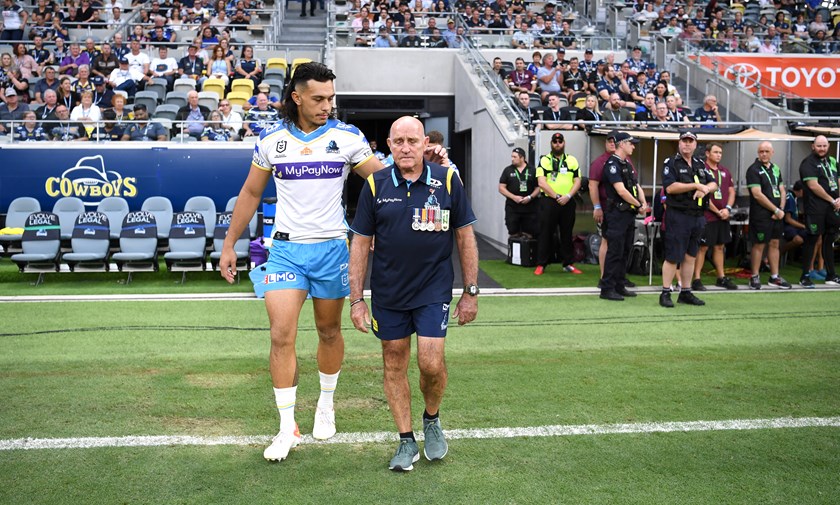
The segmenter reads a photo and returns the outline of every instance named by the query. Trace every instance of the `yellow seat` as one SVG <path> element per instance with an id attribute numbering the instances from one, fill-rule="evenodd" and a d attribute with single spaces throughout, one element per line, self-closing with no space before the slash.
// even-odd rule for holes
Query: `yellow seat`
<path id="1" fill-rule="evenodd" d="M 314 61 L 308 58 L 296 58 L 292 61 L 291 76 L 293 77 L 295 69 L 300 65 L 305 63 L 309 63 Z"/>
<path id="2" fill-rule="evenodd" d="M 236 79 L 232 81 L 231 87 L 231 91 L 235 91 L 240 92 L 247 93 L 249 97 L 253 94 L 254 86 L 254 82 L 250 79 L 244 78 L 246 79 Z"/>
<path id="3" fill-rule="evenodd" d="M 252 94 L 239 91 L 232 91 L 227 94 L 226 98 L 232 105 L 236 105 L 243 106 L 251 98 Z"/>
<path id="4" fill-rule="evenodd" d="M 205 81 L 202 87 L 202 91 L 211 91 L 216 93 L 219 97 L 219 100 L 223 98 L 225 94 L 225 82 L 221 79 L 210 78 Z"/>
<path id="5" fill-rule="evenodd" d="M 735 11 L 739 11 L 743 15 L 745 12 L 745 7 L 743 4 L 739 3 L 734 3 L 730 6 L 730 10 L 734 13 Z"/>
<path id="6" fill-rule="evenodd" d="M 284 58 L 275 57 L 268 59 L 265 68 L 267 69 L 278 68 L 284 70 L 284 72 L 288 72 L 288 61 Z"/>
<path id="7" fill-rule="evenodd" d="M 583 97 L 578 97 L 575 101 L 575 107 L 579 109 L 581 109 L 585 108 L 586 96 L 581 96 Z"/>

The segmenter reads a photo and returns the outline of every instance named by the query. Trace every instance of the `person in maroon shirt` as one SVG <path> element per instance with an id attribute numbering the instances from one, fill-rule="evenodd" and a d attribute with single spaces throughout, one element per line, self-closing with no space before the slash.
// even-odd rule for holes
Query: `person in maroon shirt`
<path id="1" fill-rule="evenodd" d="M 615 151 L 615 136 L 618 132 L 614 129 L 608 135 L 605 141 L 605 152 L 593 161 L 590 166 L 589 173 L 589 195 L 594 207 L 593 214 L 593 218 L 598 228 L 601 239 L 598 256 L 598 261 L 600 270 L 599 283 L 599 289 L 604 272 L 604 262 L 606 255 L 608 246 L 603 227 L 603 223 L 604 213 L 601 205 L 606 203 L 606 186 L 602 183 L 603 169 L 606 162 Z M 628 281 L 626 287 L 635 287 L 634 283 Z"/>

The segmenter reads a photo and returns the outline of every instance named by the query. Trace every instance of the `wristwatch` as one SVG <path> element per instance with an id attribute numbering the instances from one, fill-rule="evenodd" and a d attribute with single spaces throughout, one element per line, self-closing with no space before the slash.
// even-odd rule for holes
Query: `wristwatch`
<path id="1" fill-rule="evenodd" d="M 463 293 L 467 295 L 473 296 L 477 296 L 480 292 L 479 287 L 475 284 L 470 284 L 466 286 L 465 285 Z"/>

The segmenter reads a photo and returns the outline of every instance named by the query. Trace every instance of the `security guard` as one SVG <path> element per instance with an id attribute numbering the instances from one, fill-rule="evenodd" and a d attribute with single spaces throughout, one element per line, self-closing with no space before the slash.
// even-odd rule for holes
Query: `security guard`
<path id="1" fill-rule="evenodd" d="M 574 197 L 580 188 L 581 183 L 578 159 L 565 153 L 565 140 L 562 133 L 554 133 L 551 138 L 551 153 L 542 156 L 536 173 L 539 186 L 543 193 L 539 208 L 540 230 L 538 245 L 537 266 L 534 275 L 542 275 L 549 261 L 553 247 L 554 230 L 560 225 L 560 250 L 564 271 L 576 274 L 583 273 L 573 266 L 572 233 L 575 221 L 576 206 Z"/>
<path id="2" fill-rule="evenodd" d="M 506 197 L 505 204 L 505 223 L 511 238 L 523 237 L 530 239 L 537 235 L 537 198 L 539 194 L 535 168 L 527 163 L 527 155 L 522 147 L 515 147 L 510 155 L 512 163 L 503 169 L 499 182 L 499 193 Z"/>
<path id="3" fill-rule="evenodd" d="M 833 247 L 834 237 L 840 224 L 840 196 L 837 160 L 828 154 L 829 144 L 826 136 L 818 135 L 812 145 L 812 153 L 800 163 L 800 177 L 804 184 L 805 220 L 807 233 L 803 253 L 803 267 L 799 285 L 808 288 L 815 287 L 809 276 L 810 263 L 819 237 L 823 236 L 822 247 L 826 270 L 825 285 L 840 286 L 840 279 L 835 270 Z"/>
<path id="4" fill-rule="evenodd" d="M 681 263 L 681 290 L 677 302 L 693 305 L 706 305 L 703 301 L 697 298 L 691 291 L 691 280 L 693 273 L 695 260 L 705 225 L 704 211 L 708 206 L 709 194 L 717 190 L 717 184 L 713 176 L 706 168 L 704 162 L 693 155 L 697 145 L 697 137 L 693 132 L 685 131 L 679 135 L 678 154 L 665 160 L 663 171 L 663 186 L 667 195 L 667 209 L 665 213 L 665 258 L 662 271 L 662 290 L 659 300 L 661 306 L 670 308 L 674 307 L 670 294 L 670 287 L 676 273 L 677 264 Z"/>
<path id="5" fill-rule="evenodd" d="M 607 195 L 602 229 L 608 242 L 601 293 L 600 298 L 615 301 L 623 301 L 625 297 L 635 297 L 637 293 L 627 290 L 625 283 L 627 259 L 633 243 L 635 228 L 635 213 L 644 214 L 647 210 L 647 204 L 634 169 L 628 160 L 632 155 L 639 140 L 624 132 L 619 132 L 614 135 L 616 149 L 605 164 L 602 179 Z"/>

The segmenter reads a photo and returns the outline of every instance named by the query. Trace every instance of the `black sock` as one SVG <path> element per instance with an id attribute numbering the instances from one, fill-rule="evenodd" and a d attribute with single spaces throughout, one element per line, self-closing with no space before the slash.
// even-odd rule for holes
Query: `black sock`
<path id="1" fill-rule="evenodd" d="M 414 442 L 416 442 L 414 435 L 415 434 L 411 431 L 409 432 L 403 433 L 399 433 L 400 439 L 409 439 Z"/>
<path id="2" fill-rule="evenodd" d="M 662 293 L 666 293 L 670 294 L 671 291 L 670 288 L 663 287 L 662 289 Z"/>
<path id="3" fill-rule="evenodd" d="M 430 420 L 430 421 L 438 419 L 439 415 L 439 412 L 435 413 L 434 415 L 430 414 L 425 410 L 424 409 L 423 418 L 425 420 Z"/>

